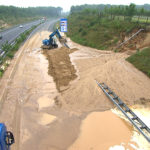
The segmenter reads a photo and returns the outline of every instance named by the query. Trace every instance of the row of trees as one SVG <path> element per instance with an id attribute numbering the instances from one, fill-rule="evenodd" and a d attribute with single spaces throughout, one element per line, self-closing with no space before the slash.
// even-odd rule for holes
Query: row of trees
<path id="1" fill-rule="evenodd" d="M 99 12 L 108 14 L 113 15 L 130 16 L 136 15 L 137 16 L 150 16 L 150 6 L 149 4 L 141 5 L 130 4 L 129 6 L 119 5 L 120 6 L 114 5 L 106 5 L 100 4 L 102 5 L 89 5 L 73 6 L 71 8 L 71 13 L 81 12 L 82 11 L 86 9 L 90 9 L 94 12 Z"/>
<path id="2" fill-rule="evenodd" d="M 135 4 L 131 4 L 128 6 L 111 6 L 110 8 L 106 7 L 105 7 L 104 11 L 105 13 L 115 15 L 128 16 L 130 17 L 135 15 L 136 16 L 150 16 L 150 10 L 147 10 L 142 7 L 141 8 L 137 8 Z"/>
<path id="3" fill-rule="evenodd" d="M 36 7 L 22 8 L 11 6 L 0 6 L 0 20 L 6 20 L 7 16 L 9 19 L 10 17 L 14 18 L 25 17 L 30 17 L 43 16 L 50 17 L 54 16 L 52 17 L 59 16 L 61 14 L 62 8 L 58 7 L 57 8 L 53 7 Z"/>

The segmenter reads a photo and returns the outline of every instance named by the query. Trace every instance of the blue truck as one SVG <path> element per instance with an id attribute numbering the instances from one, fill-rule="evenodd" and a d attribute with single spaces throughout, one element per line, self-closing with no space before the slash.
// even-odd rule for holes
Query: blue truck
<path id="1" fill-rule="evenodd" d="M 4 123 L 0 123 L 0 150 L 10 150 L 10 146 L 15 142 L 14 139 L 14 138 L 13 134 L 9 131 L 8 132 Z"/>

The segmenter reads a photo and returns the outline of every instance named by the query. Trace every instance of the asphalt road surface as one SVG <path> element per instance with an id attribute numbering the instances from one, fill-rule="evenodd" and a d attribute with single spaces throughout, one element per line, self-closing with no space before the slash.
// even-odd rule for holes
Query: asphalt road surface
<path id="1" fill-rule="evenodd" d="M 21 25 L 23 26 L 21 28 L 20 25 L 14 27 L 10 29 L 4 31 L 0 33 L 2 35 L 2 39 L 0 41 L 0 53 L 2 57 L 2 54 L 5 55 L 3 54 L 2 45 L 8 41 L 9 44 L 13 43 L 13 42 L 19 35 L 25 31 L 30 29 L 32 26 L 37 25 L 40 23 L 40 20 L 36 20 L 38 21 L 35 21 Z M 60 19 L 50 19 L 40 25 L 32 32 L 30 36 L 31 36 L 35 33 L 39 31 L 46 30 L 53 32 L 51 31 L 53 31 L 53 27 L 56 22 L 57 21 Z"/>
<path id="2" fill-rule="evenodd" d="M 21 28 L 20 25 L 14 27 L 4 31 L 0 33 L 2 35 L 2 39 L 0 41 L 0 49 L 2 47 L 2 43 L 3 44 L 7 41 L 9 42 L 7 43 L 12 43 L 20 34 L 29 29 L 33 26 L 39 24 L 40 22 L 40 20 L 36 20 L 38 21 L 35 21 L 21 25 L 23 26 Z"/>
<path id="3" fill-rule="evenodd" d="M 53 19 L 48 20 L 44 23 L 38 26 L 31 34 L 32 35 L 36 33 L 36 32 L 43 31 L 48 31 L 52 32 L 53 30 L 54 25 L 58 20 L 59 22 L 59 18 L 55 19 L 51 20 Z"/>

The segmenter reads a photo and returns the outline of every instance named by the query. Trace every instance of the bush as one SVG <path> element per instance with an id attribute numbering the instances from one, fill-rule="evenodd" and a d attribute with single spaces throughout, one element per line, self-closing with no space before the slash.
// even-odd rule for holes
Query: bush
<path id="1" fill-rule="evenodd" d="M 87 32 L 84 30 L 82 30 L 81 35 L 83 36 L 87 35 Z"/>
<path id="2" fill-rule="evenodd" d="M 131 63 L 137 68 L 143 72 L 150 77 L 150 48 L 147 48 L 141 51 L 142 52 L 137 52 L 137 53 L 127 58 L 127 62 L 128 61 Z"/>
<path id="3" fill-rule="evenodd" d="M 0 71 L 0 77 L 4 76 L 3 75 L 3 72 Z"/>
<path id="4" fill-rule="evenodd" d="M 6 43 L 2 45 L 2 49 L 6 52 L 12 49 L 12 47 L 8 42 L 8 40 Z"/>
<path id="5" fill-rule="evenodd" d="M 0 70 L 0 77 L 2 77 L 4 71 L 1 69 Z"/>
<path id="6" fill-rule="evenodd" d="M 14 56 L 15 55 L 11 52 L 10 51 L 7 55 L 11 60 Z"/>

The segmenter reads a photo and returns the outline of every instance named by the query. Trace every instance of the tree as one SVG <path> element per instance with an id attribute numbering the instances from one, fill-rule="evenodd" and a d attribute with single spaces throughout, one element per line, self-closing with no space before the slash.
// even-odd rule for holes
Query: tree
<path id="1" fill-rule="evenodd" d="M 127 16 L 131 17 L 135 14 L 136 10 L 136 5 L 132 3 L 128 6 L 127 7 Z"/>

